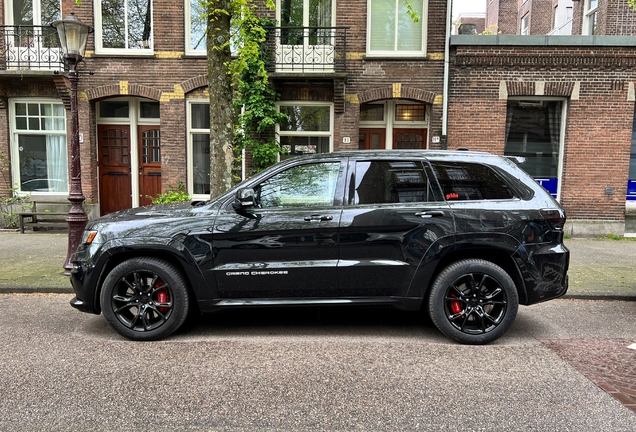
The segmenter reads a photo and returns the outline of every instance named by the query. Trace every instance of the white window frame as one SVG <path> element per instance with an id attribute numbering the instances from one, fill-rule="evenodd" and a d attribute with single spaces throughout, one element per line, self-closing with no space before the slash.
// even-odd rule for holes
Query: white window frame
<path id="1" fill-rule="evenodd" d="M 359 128 L 372 128 L 385 129 L 385 149 L 389 150 L 393 149 L 393 129 L 427 129 L 427 135 L 426 149 L 428 149 L 430 140 L 429 134 L 430 128 L 430 117 L 431 105 L 416 101 L 401 99 L 393 99 L 380 102 L 369 102 L 370 105 L 384 105 L 384 121 L 359 121 Z M 397 105 L 422 105 L 426 108 L 425 121 L 397 121 L 395 118 L 395 110 Z"/>
<path id="2" fill-rule="evenodd" d="M 64 106 L 65 119 L 64 123 L 65 127 L 64 131 L 41 131 L 17 130 L 15 121 L 16 115 L 15 104 L 19 103 L 34 104 L 54 104 L 63 105 L 62 100 L 51 98 L 13 98 L 9 100 L 9 122 L 10 144 L 12 179 L 12 187 L 17 186 L 18 190 L 15 192 L 20 196 L 33 196 L 37 195 L 54 196 L 68 196 L 70 189 L 70 175 L 67 179 L 67 191 L 59 192 L 21 191 L 19 143 L 18 135 L 22 134 L 31 135 L 64 135 L 66 143 L 67 176 L 70 172 L 70 167 L 68 163 L 69 148 L 67 126 L 66 108 Z"/>
<path id="3" fill-rule="evenodd" d="M 184 0 L 185 20 L 185 51 L 186 55 L 201 56 L 207 56 L 207 48 L 202 49 L 193 49 L 191 37 L 192 37 L 191 18 L 191 0 Z M 204 45 L 207 47 L 207 41 Z"/>
<path id="4" fill-rule="evenodd" d="M 303 0 L 303 26 L 308 28 L 309 24 L 309 0 Z M 335 26 L 336 14 L 336 0 L 331 0 L 331 27 Z M 281 0 L 276 0 L 276 21 L 280 26 L 281 22 L 281 10 L 282 12 L 281 4 Z"/>
<path id="5" fill-rule="evenodd" d="M 371 50 L 371 36 L 372 32 L 371 23 L 372 16 L 371 9 L 371 4 L 372 0 L 367 0 L 366 52 L 366 57 L 397 57 L 401 58 L 416 57 L 422 57 L 427 55 L 427 42 L 428 20 L 428 0 L 423 0 L 423 10 L 421 14 L 419 23 L 422 27 L 422 39 L 421 43 L 422 49 L 418 51 L 406 51 L 384 50 Z M 399 13 L 398 6 L 403 4 L 403 0 L 396 0 L 396 17 Z"/>
<path id="6" fill-rule="evenodd" d="M 102 13 L 101 8 L 102 0 L 94 0 L 94 34 L 95 54 L 101 54 L 131 56 L 141 57 L 154 55 L 154 18 L 153 14 L 154 8 L 154 1 L 150 1 L 151 17 L 151 31 L 149 43 L 149 47 L 147 49 L 139 48 L 104 48 L 103 45 Z"/>
<path id="7" fill-rule="evenodd" d="M 586 35 L 594 35 L 594 32 L 596 29 L 598 14 L 597 16 L 598 6 L 598 1 L 596 7 L 591 8 L 591 0 L 585 0 L 584 7 L 584 11 L 583 34 Z"/>
<path id="8" fill-rule="evenodd" d="M 41 23 L 42 17 L 41 0 L 30 0 L 33 4 L 33 26 L 52 24 L 50 23 Z M 8 25 L 14 25 L 13 18 L 13 0 L 5 0 L 5 23 Z M 62 10 L 62 0 L 58 0 L 60 7 L 60 15 Z"/>
<path id="9" fill-rule="evenodd" d="M 334 126 L 335 122 L 334 115 L 334 104 L 330 102 L 294 101 L 282 101 L 276 103 L 277 112 L 280 112 L 280 106 L 324 106 L 329 107 L 330 110 L 329 131 L 280 131 L 280 124 L 276 124 L 275 130 L 277 136 L 295 136 L 318 137 L 329 137 L 329 153 L 334 152 Z"/>
<path id="10" fill-rule="evenodd" d="M 210 126 L 206 129 L 194 129 L 191 127 L 192 115 L 192 105 L 197 104 L 207 104 L 209 109 L 210 100 L 205 98 L 193 98 L 186 101 L 186 118 L 187 142 L 186 147 L 187 153 L 186 157 L 187 169 L 187 189 L 190 196 L 193 201 L 204 201 L 210 199 L 210 195 L 202 194 L 194 194 L 194 168 L 193 145 L 193 134 L 210 134 Z"/>
<path id="11" fill-rule="evenodd" d="M 521 19 L 520 31 L 520 35 L 529 35 L 530 15 L 529 11 Z"/>

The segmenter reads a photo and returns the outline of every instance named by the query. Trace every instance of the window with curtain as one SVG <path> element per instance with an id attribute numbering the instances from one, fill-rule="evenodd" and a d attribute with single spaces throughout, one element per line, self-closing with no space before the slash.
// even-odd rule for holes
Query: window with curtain
<path id="1" fill-rule="evenodd" d="M 119 50 L 142 50 L 152 51 L 152 5 L 151 0 L 96 0 L 97 4 L 95 8 L 96 14 L 95 18 L 96 34 L 96 49 L 108 52 Z"/>
<path id="2" fill-rule="evenodd" d="M 332 0 L 277 0 L 277 8 L 280 12 L 280 26 L 287 29 L 283 30 L 282 35 L 282 43 L 285 45 L 303 45 L 305 38 L 308 45 L 322 45 L 331 43 L 330 40 L 331 30 L 328 28 L 333 26 L 332 10 Z"/>
<path id="3" fill-rule="evenodd" d="M 401 0 L 368 0 L 368 30 L 367 53 L 371 55 L 397 55 L 404 56 L 425 54 L 425 46 L 427 15 L 427 3 L 423 0 L 410 0 L 410 4 L 420 18 L 417 23 L 409 14 L 406 3 Z"/>
<path id="4" fill-rule="evenodd" d="M 66 132 L 66 113 L 62 103 L 42 102 L 12 101 L 12 131 L 14 136 L 12 140 L 14 156 L 13 160 L 14 181 L 18 186 L 19 192 L 44 193 L 68 193 L 68 166 Z"/>

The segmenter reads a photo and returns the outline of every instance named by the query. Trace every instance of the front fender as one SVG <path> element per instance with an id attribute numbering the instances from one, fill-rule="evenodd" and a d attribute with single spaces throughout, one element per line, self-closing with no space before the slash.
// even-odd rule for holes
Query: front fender
<path id="1" fill-rule="evenodd" d="M 154 237 L 145 238 L 141 237 L 134 239 L 128 238 L 124 241 L 120 239 L 110 240 L 102 244 L 94 244 L 80 247 L 73 257 L 74 268 L 71 274 L 71 281 L 77 298 L 83 302 L 82 310 L 99 314 L 101 310 L 100 299 L 101 288 L 106 277 L 113 268 L 125 260 L 136 257 L 147 256 L 161 258 L 171 262 L 180 268 L 196 298 L 200 298 L 201 291 L 208 289 L 208 285 L 195 261 L 183 244 L 178 240 Z"/>

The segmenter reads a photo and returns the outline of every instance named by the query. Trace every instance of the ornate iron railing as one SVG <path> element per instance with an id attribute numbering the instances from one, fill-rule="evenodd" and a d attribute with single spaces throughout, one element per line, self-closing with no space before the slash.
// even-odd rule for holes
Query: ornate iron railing
<path id="1" fill-rule="evenodd" d="M 60 42 L 56 29 L 51 26 L 4 25 L 0 27 L 2 31 L 0 35 L 0 70 L 63 70 L 64 66 Z"/>
<path id="2" fill-rule="evenodd" d="M 347 38 L 347 27 L 269 27 L 264 51 L 268 72 L 289 73 L 346 73 Z"/>

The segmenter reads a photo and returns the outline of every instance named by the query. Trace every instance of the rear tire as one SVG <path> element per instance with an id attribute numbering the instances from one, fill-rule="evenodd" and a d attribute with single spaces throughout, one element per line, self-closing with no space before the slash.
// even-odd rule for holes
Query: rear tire
<path id="1" fill-rule="evenodd" d="M 128 339 L 140 341 L 149 341 L 162 339 L 176 331 L 186 320 L 190 306 L 190 300 L 186 283 L 180 271 L 166 260 L 140 257 L 127 260 L 116 266 L 106 277 L 101 294 L 102 309 L 106 319 L 114 330 Z"/>
<path id="2" fill-rule="evenodd" d="M 428 304 L 428 311 L 433 322 L 443 334 L 461 343 L 468 344 L 485 344 L 493 341 L 505 334 L 515 320 L 519 303 L 516 287 L 510 276 L 500 267 L 492 262 L 480 259 L 466 259 L 454 263 L 445 268 L 436 278 L 431 289 Z"/>

